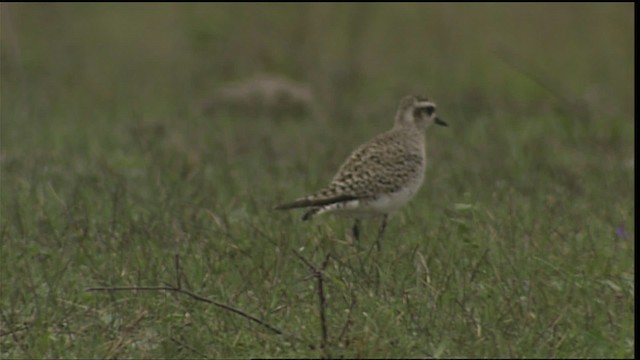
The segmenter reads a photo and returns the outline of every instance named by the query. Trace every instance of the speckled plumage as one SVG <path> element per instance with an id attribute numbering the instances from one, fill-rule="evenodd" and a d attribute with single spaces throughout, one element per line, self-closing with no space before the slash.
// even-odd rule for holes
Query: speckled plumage
<path id="1" fill-rule="evenodd" d="M 434 104 L 424 97 L 408 96 L 401 100 L 393 128 L 377 136 L 355 149 L 341 166 L 327 187 L 313 194 L 276 207 L 276 209 L 309 208 L 303 219 L 307 220 L 316 215 L 327 212 L 339 212 L 353 215 L 357 218 L 374 215 L 383 215 L 386 223 L 386 216 L 408 202 L 422 185 L 426 164 L 424 129 L 433 123 L 444 125 L 447 124 L 436 116 Z"/>

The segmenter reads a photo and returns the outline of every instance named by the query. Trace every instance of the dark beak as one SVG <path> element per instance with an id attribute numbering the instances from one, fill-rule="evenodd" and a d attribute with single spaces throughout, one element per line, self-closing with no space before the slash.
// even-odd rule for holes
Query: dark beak
<path id="1" fill-rule="evenodd" d="M 442 126 L 448 126 L 448 125 L 445 121 L 438 117 L 435 118 L 435 123 Z"/>

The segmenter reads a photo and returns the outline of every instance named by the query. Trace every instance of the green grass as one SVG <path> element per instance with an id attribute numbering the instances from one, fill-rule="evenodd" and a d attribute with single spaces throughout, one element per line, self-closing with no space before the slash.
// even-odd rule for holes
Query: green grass
<path id="1" fill-rule="evenodd" d="M 491 5 L 387 4 L 240 5 L 170 4 L 146 5 L 1 4 L 0 211 L 0 357 L 5 358 L 44 358 L 451 357 L 634 357 L 634 341 L 634 21 L 632 4 Z M 300 212 L 275 212 L 272 206 L 321 188 L 353 147 L 389 127 L 399 98 L 410 92 L 424 92 L 434 99 L 450 128 L 430 128 L 426 134 L 429 162 L 424 186 L 413 201 L 391 219 L 381 253 L 369 253 L 378 222 L 366 221 L 360 247 L 350 245 L 350 221 L 326 216 L 309 223 L 299 222 Z M 196 105 L 222 84 L 262 72 L 283 74 L 313 86 L 317 107 L 311 114 L 295 116 L 225 110 L 203 115 Z M 180 294 L 160 292 L 87 292 L 90 287 L 175 285 L 174 255 L 180 255 L 184 287 L 207 298 L 239 308 L 286 333 L 279 336 L 244 317 Z M 294 250 L 318 266 L 331 255 L 323 276 L 328 344 L 323 350 L 316 281 Z"/>

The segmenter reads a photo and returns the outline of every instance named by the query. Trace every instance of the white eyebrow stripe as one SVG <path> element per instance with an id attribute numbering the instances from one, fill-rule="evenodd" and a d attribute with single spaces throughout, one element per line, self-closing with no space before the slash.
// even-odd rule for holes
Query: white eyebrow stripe
<path id="1" fill-rule="evenodd" d="M 419 101 L 421 102 L 417 102 L 416 107 L 422 108 L 424 107 L 428 107 L 430 106 L 435 107 L 435 104 L 429 101 Z"/>

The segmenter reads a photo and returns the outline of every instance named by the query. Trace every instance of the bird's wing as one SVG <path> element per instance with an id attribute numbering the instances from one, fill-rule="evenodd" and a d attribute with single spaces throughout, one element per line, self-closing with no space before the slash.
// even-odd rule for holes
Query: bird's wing
<path id="1" fill-rule="evenodd" d="M 422 170 L 422 164 L 424 157 L 401 143 L 396 141 L 392 133 L 385 133 L 358 147 L 341 166 L 328 187 L 335 193 L 348 194 L 360 198 L 370 197 L 382 193 L 391 193 L 399 190 Z"/>

